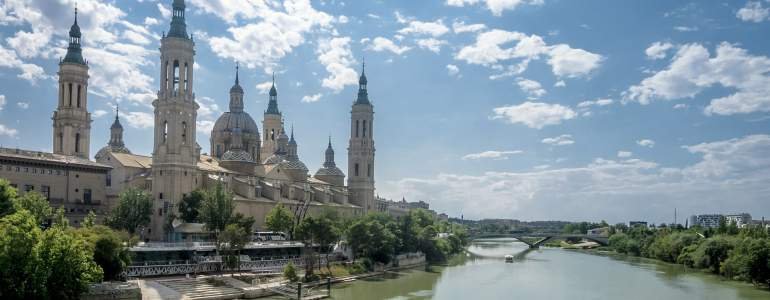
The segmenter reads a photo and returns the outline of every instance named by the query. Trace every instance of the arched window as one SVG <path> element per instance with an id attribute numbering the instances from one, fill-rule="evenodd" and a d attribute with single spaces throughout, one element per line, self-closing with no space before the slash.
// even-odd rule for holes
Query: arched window
<path id="1" fill-rule="evenodd" d="M 63 84 L 61 84 L 60 95 L 60 100 L 59 104 L 60 106 L 64 106 L 65 94 L 65 85 Z"/>
<path id="2" fill-rule="evenodd" d="M 164 79 L 163 85 L 163 89 L 167 91 L 169 88 L 169 63 L 170 62 L 166 61 L 163 67 L 163 81 Z"/>
<path id="3" fill-rule="evenodd" d="M 78 133 L 76 133 L 75 140 L 75 152 L 78 153 L 80 152 L 80 134 Z"/>
<path id="4" fill-rule="evenodd" d="M 72 94 L 73 90 L 72 83 L 69 83 L 68 86 L 68 106 L 71 107 L 72 107 Z"/>
<path id="5" fill-rule="evenodd" d="M 369 136 L 370 138 L 374 135 L 372 135 L 373 125 L 373 121 L 374 120 L 370 121 L 369 126 Z"/>
<path id="6" fill-rule="evenodd" d="M 363 128 L 362 133 L 363 137 L 366 137 L 367 129 L 367 120 L 363 120 Z"/>
<path id="7" fill-rule="evenodd" d="M 61 131 L 58 135 L 59 145 L 59 151 L 62 152 L 63 152 L 63 134 Z"/>
<path id="8" fill-rule="evenodd" d="M 163 126 L 163 142 L 165 143 L 167 140 L 168 126 L 166 121 L 164 121 Z"/>
<path id="9" fill-rule="evenodd" d="M 179 93 L 180 66 L 178 61 L 174 61 L 173 66 L 173 75 L 172 73 L 173 79 L 173 91 L 175 95 Z"/>
<path id="10" fill-rule="evenodd" d="M 184 88 L 186 93 L 189 87 L 190 71 L 189 67 L 187 62 L 185 62 L 184 67 Z"/>
<path id="11" fill-rule="evenodd" d="M 271 129 L 271 133 L 270 138 L 273 142 L 275 139 L 275 129 Z"/>
<path id="12" fill-rule="evenodd" d="M 354 172 L 355 176 L 359 176 L 359 164 L 357 163 L 355 163 L 354 168 Z"/>
<path id="13" fill-rule="evenodd" d="M 185 144 L 186 144 L 187 132 L 187 123 L 183 121 L 182 124 L 182 143 Z"/>
<path id="14" fill-rule="evenodd" d="M 217 144 L 216 147 L 216 156 L 217 158 L 221 158 L 222 153 L 222 149 L 221 144 Z"/>
<path id="15" fill-rule="evenodd" d="M 371 164 L 368 164 L 367 169 L 367 176 L 370 177 L 372 176 Z"/>
<path id="16" fill-rule="evenodd" d="M 355 137 L 358 137 L 359 135 L 359 120 L 356 120 L 355 133 Z"/>
<path id="17" fill-rule="evenodd" d="M 81 85 L 78 85 L 77 88 L 77 100 L 76 104 L 79 109 L 81 106 Z"/>

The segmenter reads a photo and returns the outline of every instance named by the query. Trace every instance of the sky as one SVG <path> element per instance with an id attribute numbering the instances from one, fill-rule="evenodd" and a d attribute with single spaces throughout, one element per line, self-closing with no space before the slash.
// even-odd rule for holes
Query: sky
<path id="1" fill-rule="evenodd" d="M 196 43 L 195 92 L 199 105 L 197 142 L 209 152 L 209 133 L 214 121 L 228 106 L 228 92 L 233 83 L 236 62 L 240 63 L 247 110 L 261 127 L 271 75 L 275 71 L 279 107 L 288 126 L 294 125 L 300 158 L 314 171 L 322 165 L 327 139 L 331 136 L 338 166 L 345 171 L 350 107 L 355 97 L 361 64 L 365 61 L 370 99 L 375 106 L 376 193 L 385 198 L 427 201 L 434 210 L 465 219 L 510 218 L 525 220 L 586 220 L 672 222 L 677 208 L 680 223 L 690 214 L 750 212 L 757 219 L 770 213 L 770 1 L 683 1 L 443 0 L 429 1 L 187 0 L 187 26 Z M 79 23 L 83 32 L 84 55 L 90 65 L 89 108 L 92 114 L 91 154 L 107 144 L 115 105 L 119 103 L 126 144 L 136 154 L 151 155 L 152 103 L 159 84 L 159 37 L 169 29 L 171 0 L 77 0 Z M 72 22 L 75 0 L 1 0 L 0 5 L 0 145 L 51 152 L 51 117 L 56 104 L 58 60 L 65 54 L 67 33 Z"/>

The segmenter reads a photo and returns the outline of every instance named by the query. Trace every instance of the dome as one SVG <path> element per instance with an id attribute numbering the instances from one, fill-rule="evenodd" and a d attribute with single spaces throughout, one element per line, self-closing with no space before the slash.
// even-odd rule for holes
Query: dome
<path id="1" fill-rule="evenodd" d="M 218 118 L 212 130 L 212 133 L 217 132 L 228 132 L 237 127 L 242 130 L 243 134 L 260 136 L 260 133 L 256 123 L 248 113 L 244 112 L 225 112 Z"/>
<path id="2" fill-rule="evenodd" d="M 302 162 L 299 160 L 288 160 L 290 161 L 285 161 L 281 163 L 281 167 L 286 170 L 298 170 L 303 171 L 307 174 L 308 169 L 306 165 Z"/>
<path id="3" fill-rule="evenodd" d="M 101 158 L 106 157 L 108 153 L 120 153 L 131 154 L 130 150 L 124 146 L 112 146 L 108 145 L 100 149 L 97 153 L 94 158 L 97 160 Z"/>
<path id="4" fill-rule="evenodd" d="M 237 83 L 231 87 L 230 92 L 232 94 L 237 93 L 241 94 L 244 94 L 244 91 L 242 87 Z"/>
<path id="5" fill-rule="evenodd" d="M 283 156 L 284 155 L 277 154 L 273 154 L 264 161 L 264 165 L 278 164 L 286 160 L 285 159 Z"/>
<path id="6" fill-rule="evenodd" d="M 79 26 L 77 23 L 77 21 L 75 21 L 75 22 L 72 26 L 69 32 L 69 36 L 71 37 L 75 37 L 80 38 L 81 36 L 81 31 Z"/>
<path id="7" fill-rule="evenodd" d="M 250 154 L 242 150 L 229 150 L 223 154 L 221 160 L 224 161 L 240 161 L 253 162 L 252 158 Z"/>
<path id="8" fill-rule="evenodd" d="M 342 176 L 344 177 L 345 175 L 338 167 L 334 166 L 332 167 L 323 167 L 318 170 L 315 175 L 317 176 L 321 175 L 321 176 L 325 175 L 326 176 Z"/>

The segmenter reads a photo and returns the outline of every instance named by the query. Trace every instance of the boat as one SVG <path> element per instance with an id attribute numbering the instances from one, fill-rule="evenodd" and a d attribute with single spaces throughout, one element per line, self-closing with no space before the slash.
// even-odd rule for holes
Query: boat
<path id="1" fill-rule="evenodd" d="M 514 258 L 512 255 L 505 255 L 505 262 L 508 263 L 512 263 Z"/>

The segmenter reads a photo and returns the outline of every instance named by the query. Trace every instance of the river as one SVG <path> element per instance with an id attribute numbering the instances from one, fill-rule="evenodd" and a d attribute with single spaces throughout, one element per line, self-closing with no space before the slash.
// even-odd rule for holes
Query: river
<path id="1" fill-rule="evenodd" d="M 718 277 L 693 270 L 687 270 L 681 266 L 661 263 L 645 259 L 587 253 L 578 251 L 546 248 L 531 251 L 513 263 L 505 263 L 503 257 L 507 254 L 514 255 L 528 249 L 525 244 L 507 238 L 473 242 L 469 247 L 467 256 L 454 258 L 447 267 L 431 267 L 430 272 L 423 269 L 408 270 L 384 276 L 335 285 L 332 292 L 332 299 L 468 299 L 475 300 L 498 299 L 629 299 L 651 300 L 674 299 L 711 299 L 718 300 L 745 299 L 770 299 L 770 292 L 756 288 L 748 284 L 722 280 Z"/>

